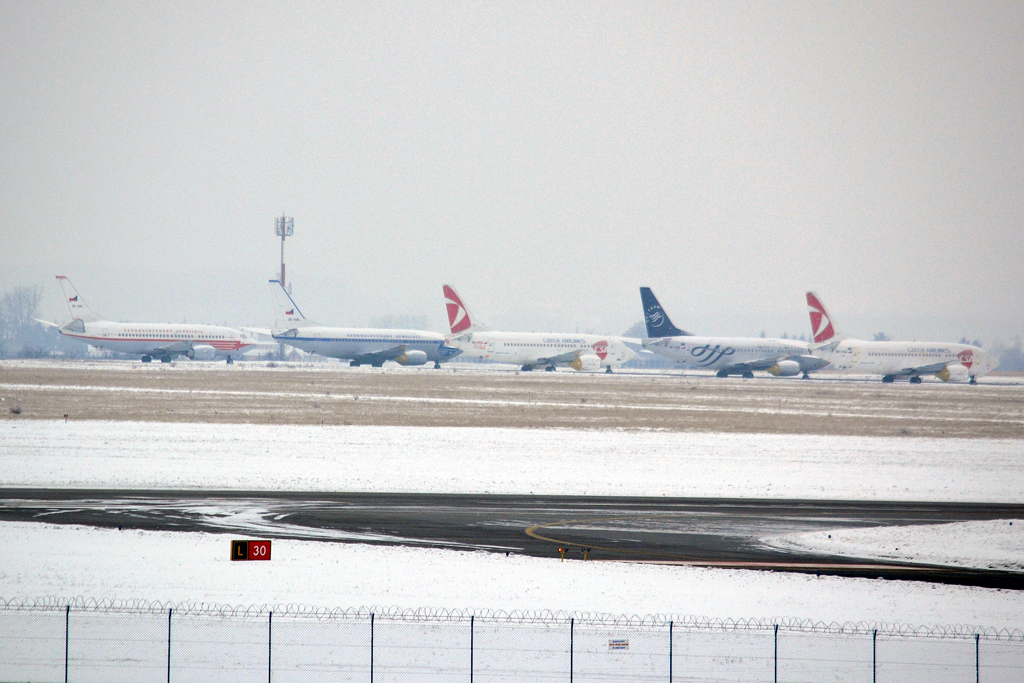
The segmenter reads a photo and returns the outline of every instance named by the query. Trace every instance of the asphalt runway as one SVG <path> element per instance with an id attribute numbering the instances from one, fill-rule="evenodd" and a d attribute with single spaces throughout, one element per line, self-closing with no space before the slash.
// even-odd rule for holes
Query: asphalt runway
<path id="1" fill-rule="evenodd" d="M 566 561 L 581 561 L 587 548 L 587 561 L 626 561 L 922 581 L 1019 590 L 1024 589 L 1024 572 L 959 568 L 822 555 L 770 547 L 761 538 L 840 528 L 928 524 L 1024 517 L 1024 505 L 839 501 L 414 494 L 204 491 L 0 489 L 0 521 L 30 521 L 110 528 L 227 533 L 249 538 L 296 539 L 485 551 L 557 558 L 564 548 Z"/>

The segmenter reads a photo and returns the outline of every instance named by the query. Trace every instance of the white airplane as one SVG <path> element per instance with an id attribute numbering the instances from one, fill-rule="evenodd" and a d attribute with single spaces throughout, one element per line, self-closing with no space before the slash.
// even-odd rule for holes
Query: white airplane
<path id="1" fill-rule="evenodd" d="M 83 342 L 91 346 L 128 354 L 140 355 L 142 362 L 149 363 L 155 358 L 166 364 L 178 355 L 198 360 L 212 360 L 223 357 L 231 364 L 252 342 L 236 328 L 198 324 L 152 323 L 124 323 L 105 320 L 92 312 L 67 277 L 56 275 L 73 320 L 65 326 L 57 326 L 61 334 Z"/>
<path id="2" fill-rule="evenodd" d="M 947 381 L 969 377 L 970 384 L 977 384 L 976 379 L 997 368 L 998 358 L 972 345 L 938 342 L 865 341 L 853 339 L 839 333 L 832 319 L 815 293 L 807 291 L 806 296 L 809 311 L 813 341 L 812 352 L 831 363 L 835 370 L 881 375 L 883 383 L 892 383 L 898 378 L 908 377 L 911 383 L 922 383 L 921 375 L 933 374 L 941 380 Z"/>
<path id="3" fill-rule="evenodd" d="M 613 367 L 629 361 L 636 354 L 625 344 L 625 338 L 585 334 L 532 333 L 496 332 L 482 325 L 472 316 L 461 298 L 450 285 L 443 285 L 443 289 L 451 332 L 448 342 L 469 356 L 519 365 L 523 371 L 531 371 L 535 368 L 544 367 L 546 371 L 554 371 L 558 365 L 578 370 L 598 370 L 604 366 L 609 374 Z"/>
<path id="4" fill-rule="evenodd" d="M 648 337 L 642 341 L 645 348 L 690 367 L 715 370 L 718 377 L 725 377 L 734 374 L 747 378 L 753 378 L 753 372 L 763 370 L 773 375 L 787 377 L 803 373 L 803 378 L 809 378 L 809 373 L 827 366 L 828 362 L 809 354 L 808 344 L 795 340 L 757 338 L 696 336 L 675 327 L 670 320 L 650 288 L 641 286 L 640 291 Z"/>
<path id="5" fill-rule="evenodd" d="M 440 363 L 447 361 L 461 353 L 459 349 L 447 345 L 444 335 L 433 332 L 416 330 L 326 327 L 305 318 L 297 305 L 278 280 L 270 280 L 280 303 L 279 314 L 283 314 L 284 324 L 278 325 L 279 320 L 275 320 L 275 327 L 271 332 L 273 339 L 307 352 L 350 361 L 351 366 L 369 365 L 380 368 L 385 361 L 395 361 L 402 365 L 419 366 L 433 360 L 435 368 L 440 368 Z"/>

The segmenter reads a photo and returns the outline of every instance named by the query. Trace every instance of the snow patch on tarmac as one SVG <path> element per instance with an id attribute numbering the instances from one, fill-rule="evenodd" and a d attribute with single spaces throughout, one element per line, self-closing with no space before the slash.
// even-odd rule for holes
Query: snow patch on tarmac
<path id="1" fill-rule="evenodd" d="M 1024 571 L 1024 519 L 963 522 L 944 524 L 831 530 L 811 532 L 790 536 L 761 539 L 770 546 L 858 558 L 921 563 L 976 568 Z"/>

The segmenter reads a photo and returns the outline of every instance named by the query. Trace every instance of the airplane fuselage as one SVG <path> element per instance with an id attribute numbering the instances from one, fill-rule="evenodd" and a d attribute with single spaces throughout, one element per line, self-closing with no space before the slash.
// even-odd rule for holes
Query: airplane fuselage
<path id="1" fill-rule="evenodd" d="M 644 348 L 692 368 L 715 370 L 723 370 L 739 364 L 770 359 L 781 359 L 792 356 L 808 355 L 808 344 L 794 340 L 689 336 L 680 337 L 651 338 L 643 340 Z"/>
<path id="2" fill-rule="evenodd" d="M 232 328 L 199 324 L 150 323 L 124 323 L 108 321 L 84 322 L 80 320 L 75 320 L 59 329 L 62 334 L 95 347 L 121 353 L 162 358 L 188 354 L 196 349 L 213 349 L 212 354 L 220 357 L 237 356 L 250 344 L 239 331 Z"/>
<path id="3" fill-rule="evenodd" d="M 586 367 L 591 369 L 617 367 L 634 357 L 635 353 L 616 337 L 586 334 L 524 333 L 487 331 L 478 331 L 453 337 L 448 343 L 460 349 L 468 356 L 499 362 L 533 367 L 550 366 Z M 548 363 L 546 359 L 551 359 L 563 356 L 564 359 Z"/>
<path id="4" fill-rule="evenodd" d="M 934 342 L 880 342 L 846 339 L 834 345 L 814 350 L 813 354 L 829 361 L 833 370 L 896 377 L 940 373 L 947 365 L 954 374 L 958 371 L 970 377 L 981 377 L 995 368 L 998 362 L 992 355 L 975 346 L 963 344 Z M 932 367 L 936 369 L 920 370 Z"/>
<path id="5" fill-rule="evenodd" d="M 427 360 L 437 363 L 449 360 L 458 354 L 459 350 L 446 345 L 444 336 L 437 333 L 414 330 L 357 328 L 336 328 L 312 326 L 283 330 L 274 330 L 272 334 L 274 339 L 304 351 L 328 357 L 348 360 L 360 358 L 370 354 L 404 346 L 407 351 L 420 351 L 426 354 Z"/>

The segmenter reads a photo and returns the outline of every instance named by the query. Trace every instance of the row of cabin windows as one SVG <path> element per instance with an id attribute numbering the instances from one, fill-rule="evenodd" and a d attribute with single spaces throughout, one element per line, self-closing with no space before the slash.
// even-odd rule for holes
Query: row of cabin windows
<path id="1" fill-rule="evenodd" d="M 198 339 L 226 339 L 227 335 L 187 335 L 179 332 L 164 334 L 160 334 L 154 331 L 150 333 L 134 332 L 128 332 L 118 333 L 118 337 L 125 338 L 137 338 L 172 337 L 191 340 Z"/>
<path id="2" fill-rule="evenodd" d="M 919 353 L 893 353 L 869 352 L 865 355 L 871 357 L 935 357 L 940 358 L 949 356 L 950 352 L 937 353 L 933 352 Z"/>

